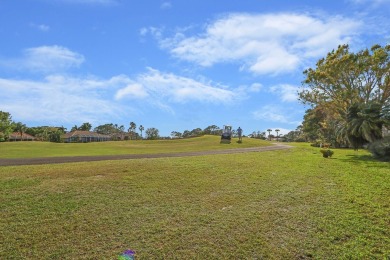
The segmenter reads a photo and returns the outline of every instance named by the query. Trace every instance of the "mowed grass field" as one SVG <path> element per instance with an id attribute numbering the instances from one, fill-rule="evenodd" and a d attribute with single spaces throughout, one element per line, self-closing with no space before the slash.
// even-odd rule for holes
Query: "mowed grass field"
<path id="1" fill-rule="evenodd" d="M 390 253 L 390 163 L 374 161 L 366 151 L 355 152 L 347 149 L 334 149 L 335 153 L 332 159 L 324 159 L 317 148 L 311 147 L 307 144 L 293 144 L 294 148 L 286 150 L 207 156 L 110 161 L 28 166 L 0 167 L 0 203 L 1 207 L 0 224 L 0 259 L 115 259 L 126 249 L 136 250 L 136 259 L 374 259 L 389 259 Z M 174 151 L 179 143 L 163 143 Z M 230 145 L 222 145 L 223 149 Z"/>
<path id="2" fill-rule="evenodd" d="M 82 143 L 62 143 L 40 142 L 14 142 L 0 143 L 0 158 L 21 158 L 44 157 L 73 156 L 108 155 L 133 154 L 169 153 L 182 152 L 204 151 L 213 150 L 241 148 L 245 148 L 263 146 L 267 146 L 271 143 L 248 138 L 242 143 L 237 143 L 238 139 L 233 138 L 231 144 L 222 146 L 219 142 L 219 137 L 207 135 L 198 138 L 163 140 L 141 140 L 119 141 L 104 142 Z"/>

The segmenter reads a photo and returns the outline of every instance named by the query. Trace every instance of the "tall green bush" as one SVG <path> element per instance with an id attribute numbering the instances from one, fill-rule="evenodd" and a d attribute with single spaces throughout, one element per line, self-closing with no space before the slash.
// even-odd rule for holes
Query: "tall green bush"
<path id="1" fill-rule="evenodd" d="M 368 147 L 369 150 L 375 158 L 386 161 L 390 161 L 390 136 L 388 136 L 380 140 L 378 140 L 370 144 Z"/>

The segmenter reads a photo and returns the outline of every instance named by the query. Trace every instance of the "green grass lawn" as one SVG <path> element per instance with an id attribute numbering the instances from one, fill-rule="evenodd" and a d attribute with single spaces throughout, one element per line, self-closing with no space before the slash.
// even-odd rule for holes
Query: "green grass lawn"
<path id="1" fill-rule="evenodd" d="M 0 259 L 114 259 L 126 249 L 135 249 L 137 259 L 309 259 L 388 259 L 390 255 L 390 163 L 373 161 L 367 152 L 336 149 L 332 159 L 324 159 L 317 148 L 311 147 L 307 144 L 294 144 L 295 148 L 286 150 L 237 154 L 174 158 L 147 159 L 29 166 L 0 167 Z"/>
<path id="2" fill-rule="evenodd" d="M 270 145 L 269 142 L 256 139 L 245 138 L 243 142 L 238 144 L 238 138 L 233 138 L 231 144 L 219 144 L 219 137 L 207 135 L 198 138 L 163 140 L 155 140 L 157 141 L 145 140 L 118 141 L 106 142 L 82 143 L 61 143 L 39 142 L 8 142 L 0 143 L 0 158 L 20 158 L 43 157 L 70 156 L 106 155 L 133 154 L 170 153 L 179 152 L 205 151 L 209 150 L 242 148 L 264 146 Z"/>

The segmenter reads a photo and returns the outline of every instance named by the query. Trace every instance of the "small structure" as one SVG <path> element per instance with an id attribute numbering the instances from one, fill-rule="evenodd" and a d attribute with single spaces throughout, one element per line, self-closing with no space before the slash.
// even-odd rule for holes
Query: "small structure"
<path id="1" fill-rule="evenodd" d="M 22 136 L 20 132 L 14 132 L 9 135 L 9 139 L 7 140 L 12 141 L 31 141 L 35 140 L 34 136 L 32 136 L 26 133 L 22 133 Z"/>
<path id="2" fill-rule="evenodd" d="M 221 137 L 221 141 L 219 142 L 223 143 L 227 143 L 229 144 L 231 143 L 232 131 L 232 126 L 228 125 L 224 125 L 224 127 L 222 131 Z"/>
<path id="3" fill-rule="evenodd" d="M 99 133 L 87 131 L 76 130 L 65 134 L 61 137 L 62 141 L 66 143 L 81 142 L 85 143 L 88 142 L 98 142 L 109 141 L 111 140 L 111 136 L 99 134 Z"/>

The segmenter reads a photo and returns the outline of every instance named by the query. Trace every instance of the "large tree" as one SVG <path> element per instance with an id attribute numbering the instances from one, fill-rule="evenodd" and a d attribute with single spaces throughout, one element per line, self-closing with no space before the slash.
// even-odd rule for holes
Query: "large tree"
<path id="1" fill-rule="evenodd" d="M 114 134 L 118 132 L 118 128 L 113 125 L 115 124 L 110 123 L 108 124 L 100 125 L 94 128 L 94 131 L 100 134 L 109 135 Z"/>
<path id="2" fill-rule="evenodd" d="M 90 131 L 92 129 L 92 125 L 88 122 L 86 122 L 82 124 L 78 129 L 79 130 L 86 131 Z"/>
<path id="3" fill-rule="evenodd" d="M 0 111 L 0 141 L 3 140 L 8 140 L 9 136 L 13 129 L 12 122 L 12 118 L 10 114 L 11 113 Z"/>
<path id="4" fill-rule="evenodd" d="M 316 142 L 315 141 L 325 142 L 323 141 L 330 142 L 334 142 L 336 139 L 336 135 L 334 129 L 336 122 L 334 118 L 334 114 L 328 111 L 321 106 L 317 106 L 313 108 L 306 110 L 302 124 L 302 128 L 304 135 L 300 137 L 304 137 L 306 141 Z"/>
<path id="5" fill-rule="evenodd" d="M 66 132 L 66 128 L 62 126 L 63 127 L 57 127 L 41 126 L 37 126 L 35 127 L 30 127 L 25 130 L 25 133 L 29 134 L 35 137 L 36 139 L 37 140 L 55 142 L 61 142 L 61 136 Z"/>
<path id="6" fill-rule="evenodd" d="M 148 128 L 148 130 L 147 128 L 145 132 L 146 136 L 146 139 L 155 140 L 159 138 L 159 130 L 155 128 Z"/>
<path id="7" fill-rule="evenodd" d="M 379 45 L 375 45 L 370 49 L 363 50 L 356 53 L 350 52 L 348 45 L 340 45 L 338 49 L 331 52 L 324 58 L 318 61 L 315 69 L 310 69 L 304 71 L 305 79 L 303 82 L 304 89 L 299 93 L 300 100 L 305 104 L 311 105 L 314 109 L 321 110 L 327 115 L 323 122 L 334 133 L 341 128 L 348 128 L 347 125 L 350 124 L 351 108 L 359 104 L 363 104 L 358 107 L 359 111 L 355 111 L 357 115 L 370 104 L 376 103 L 379 108 L 379 114 L 382 114 L 382 110 L 388 105 L 390 97 L 390 45 L 383 47 Z M 354 120 L 355 127 L 365 121 L 360 120 Z M 378 127 L 371 124 L 371 131 Z M 351 132 L 345 131 L 345 139 Z"/>
<path id="8" fill-rule="evenodd" d="M 172 131 L 171 133 L 171 137 L 174 138 L 181 138 L 182 137 L 182 133 L 177 131 Z"/>
<path id="9" fill-rule="evenodd" d="M 76 125 L 71 128 L 71 132 L 78 130 L 85 131 L 90 131 L 92 129 L 92 125 L 88 122 L 83 123 L 79 128 L 77 125 Z"/>
<path id="10" fill-rule="evenodd" d="M 203 132 L 201 128 L 196 128 L 191 131 L 191 136 L 200 136 L 204 133 Z"/>
<path id="11" fill-rule="evenodd" d="M 220 132 L 220 128 L 218 126 L 214 125 L 211 125 L 207 127 L 203 130 L 204 135 L 205 134 L 213 135 L 217 134 L 217 135 L 221 134 Z"/>

